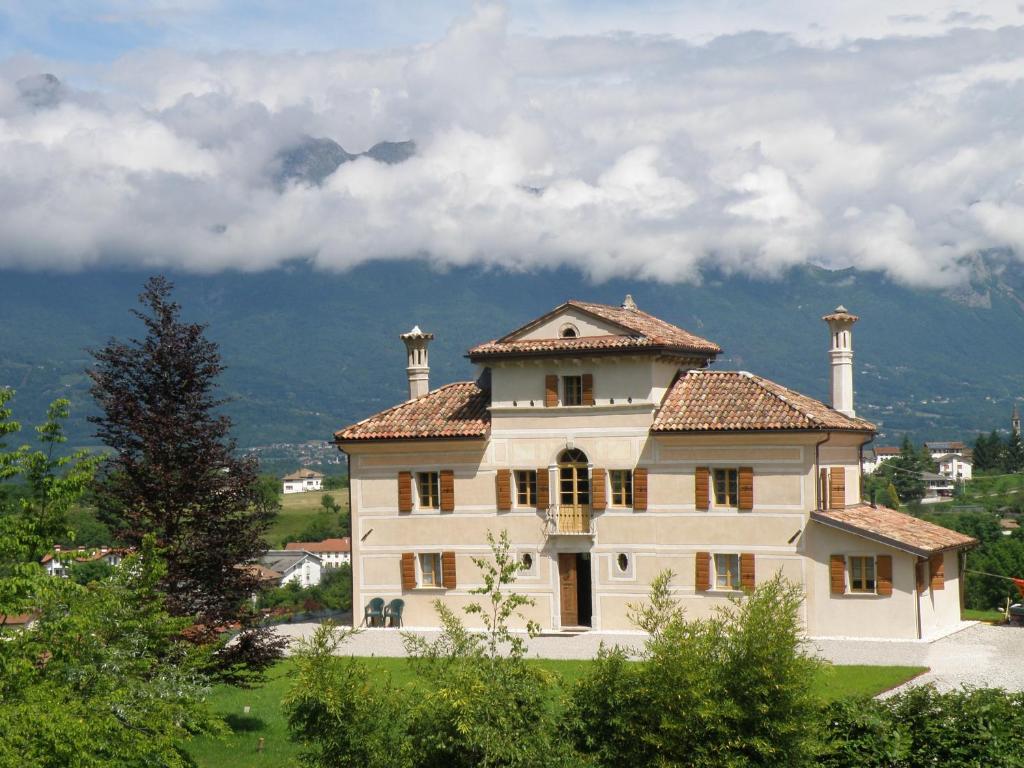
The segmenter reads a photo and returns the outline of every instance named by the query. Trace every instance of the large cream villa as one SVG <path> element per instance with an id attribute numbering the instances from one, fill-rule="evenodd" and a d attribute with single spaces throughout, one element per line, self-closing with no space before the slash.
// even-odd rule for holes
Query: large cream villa
<path id="1" fill-rule="evenodd" d="M 854 415 L 851 328 L 858 318 L 841 307 L 823 318 L 830 328 L 832 407 L 748 372 L 708 369 L 721 350 L 717 345 L 642 311 L 627 297 L 621 308 L 571 300 L 503 337 L 472 348 L 467 357 L 478 366 L 478 378 L 429 391 L 427 346 L 433 336 L 416 328 L 402 337 L 408 351 L 409 400 L 337 432 L 335 441 L 350 458 L 354 598 L 357 608 L 375 597 L 404 599 L 406 626 L 436 627 L 435 598 L 456 609 L 470 601 L 480 576 L 470 557 L 487 555 L 486 533 L 506 529 L 525 568 L 515 589 L 536 599 L 531 616 L 545 629 L 631 630 L 626 605 L 646 597 L 652 577 L 667 568 L 676 572 L 675 586 L 689 617 L 698 617 L 779 571 L 805 588 L 805 624 L 809 635 L 931 639 L 960 627 L 960 573 L 970 538 L 901 513 L 863 502 L 860 491 L 861 450 L 873 438 L 874 426 Z"/>

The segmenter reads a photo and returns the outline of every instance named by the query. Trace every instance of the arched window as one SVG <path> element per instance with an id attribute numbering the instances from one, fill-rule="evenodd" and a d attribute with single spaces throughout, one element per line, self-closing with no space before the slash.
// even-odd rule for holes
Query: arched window
<path id="1" fill-rule="evenodd" d="M 587 456 L 578 449 L 567 449 L 559 456 L 560 499 L 561 506 L 578 508 L 590 505 L 590 482 Z"/>
<path id="2" fill-rule="evenodd" d="M 561 327 L 560 332 L 560 336 L 563 338 L 575 338 L 579 336 L 578 329 L 574 325 L 567 323 Z"/>

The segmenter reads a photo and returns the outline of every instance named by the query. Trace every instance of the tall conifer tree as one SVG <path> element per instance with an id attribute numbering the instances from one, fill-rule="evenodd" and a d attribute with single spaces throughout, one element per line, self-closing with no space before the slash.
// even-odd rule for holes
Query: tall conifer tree
<path id="1" fill-rule="evenodd" d="M 217 378 L 223 369 L 217 345 L 205 337 L 206 325 L 183 322 L 179 305 L 171 300 L 172 284 L 163 276 L 149 278 L 139 299 L 143 311 L 132 310 L 145 326 L 144 339 L 113 340 L 93 354 L 96 364 L 89 372 L 92 393 L 102 412 L 90 419 L 97 427 L 97 435 L 112 451 L 103 468 L 96 495 L 102 515 L 116 526 L 123 539 L 138 546 L 147 534 L 154 534 L 169 564 L 163 586 L 171 612 L 194 619 L 198 640 L 214 640 L 218 629 L 240 620 L 244 626 L 240 640 L 222 653 L 227 668 L 258 669 L 278 656 L 281 645 L 268 631 L 258 628 L 244 609 L 258 585 L 256 573 L 244 566 L 265 548 L 264 536 L 274 512 L 260 501 L 257 461 L 238 457 L 229 419 L 218 410 L 226 401 L 217 395 Z"/>

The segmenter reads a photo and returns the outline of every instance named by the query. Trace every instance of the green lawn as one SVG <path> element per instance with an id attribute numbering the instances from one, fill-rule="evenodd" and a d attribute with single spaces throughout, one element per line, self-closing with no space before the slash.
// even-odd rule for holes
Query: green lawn
<path id="1" fill-rule="evenodd" d="M 205 738 L 195 739 L 189 746 L 189 751 L 201 768 L 244 768 L 265 766 L 284 767 L 289 759 L 297 756 L 298 749 L 289 739 L 280 703 L 290 686 L 294 663 L 286 659 L 274 668 L 266 685 L 248 692 L 223 686 L 214 692 L 212 699 L 214 708 L 225 717 L 233 733 L 223 740 Z M 814 688 L 823 701 L 863 695 L 872 696 L 896 686 L 927 670 L 915 667 L 827 666 L 819 674 Z M 414 684 L 414 677 L 405 659 L 372 657 L 363 659 L 381 676 L 389 675 L 393 683 L 400 686 Z M 567 688 L 581 676 L 591 662 L 587 660 L 540 660 L 533 663 L 560 676 L 563 688 Z M 264 753 L 258 753 L 256 747 L 261 736 L 265 741 Z M 249 713 L 244 712 L 245 705 L 250 707 Z"/>
<path id="2" fill-rule="evenodd" d="M 993 623 L 1001 623 L 1005 621 L 1005 615 L 1002 611 L 994 610 L 964 609 L 962 612 L 962 619 L 966 621 L 979 621 Z"/>
<path id="3" fill-rule="evenodd" d="M 282 508 L 276 520 L 267 533 L 267 539 L 274 546 L 281 546 L 287 536 L 297 536 L 311 521 L 324 513 L 324 509 L 321 505 L 321 499 L 326 494 L 332 495 L 336 503 L 341 504 L 343 512 L 348 507 L 348 489 L 339 489 L 331 491 L 311 492 L 281 495 Z"/>

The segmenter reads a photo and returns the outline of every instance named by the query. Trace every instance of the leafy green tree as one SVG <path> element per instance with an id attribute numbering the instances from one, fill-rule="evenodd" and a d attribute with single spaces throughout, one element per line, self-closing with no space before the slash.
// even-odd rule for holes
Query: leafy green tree
<path id="1" fill-rule="evenodd" d="M 894 510 L 900 510 L 900 501 L 899 494 L 894 483 L 890 481 L 886 488 L 886 495 L 887 499 L 886 504 Z"/>
<path id="2" fill-rule="evenodd" d="M 259 576 L 251 569 L 237 567 L 256 558 L 265 547 L 264 536 L 274 516 L 260 493 L 256 459 L 238 457 L 229 419 L 218 411 L 225 401 L 217 396 L 217 379 L 224 367 L 216 344 L 205 337 L 206 326 L 182 321 L 180 306 L 171 300 L 172 284 L 162 276 L 148 279 L 139 300 L 144 310 L 133 312 L 145 327 L 145 338 L 126 341 L 112 340 L 102 349 L 94 352 L 95 365 L 90 371 L 91 391 L 102 413 L 89 419 L 96 425 L 98 437 L 113 451 L 104 464 L 97 490 L 97 504 L 107 520 L 114 522 L 122 539 L 137 546 L 146 535 L 155 534 L 169 563 L 164 587 L 171 612 L 195 621 L 194 637 L 201 642 L 215 642 L 219 627 L 238 621 L 243 624 L 242 636 L 220 653 L 224 677 L 240 683 L 247 672 L 258 673 L 281 656 L 285 640 L 277 637 L 246 611 L 250 595 L 258 589 Z"/>
<path id="3" fill-rule="evenodd" d="M 349 485 L 349 481 L 347 475 L 326 475 L 323 481 L 323 488 L 328 491 L 341 490 L 347 489 Z"/>
<path id="4" fill-rule="evenodd" d="M 114 572 L 114 568 L 104 560 L 101 559 L 72 564 L 70 570 L 70 577 L 75 583 L 83 585 L 109 578 Z"/>
<path id="5" fill-rule="evenodd" d="M 984 472 L 1001 471 L 1004 461 L 1005 444 L 994 429 L 989 435 L 979 434 L 974 443 L 973 468 L 975 472 Z"/>
<path id="6" fill-rule="evenodd" d="M 648 638 L 639 663 L 630 662 L 626 649 L 604 649 L 573 693 L 569 714 L 569 731 L 578 750 L 590 757 L 596 766 L 649 765 L 707 768 L 714 766 L 802 766 L 812 764 L 818 736 L 818 704 L 811 690 L 818 663 L 806 653 L 799 614 L 802 590 L 778 576 L 760 586 L 749 596 L 736 600 L 709 619 L 687 620 L 679 613 L 666 612 L 663 598 L 652 594 L 652 605 L 661 601 L 664 607 L 655 610 L 657 632 Z"/>
<path id="7" fill-rule="evenodd" d="M 1018 433 L 1012 433 L 1007 442 L 1004 454 L 1003 465 L 1003 471 L 1010 474 L 1024 472 L 1024 443 Z"/>
<path id="8" fill-rule="evenodd" d="M 922 474 L 933 469 L 930 458 L 924 453 L 915 449 L 909 437 L 904 435 L 900 454 L 882 463 L 875 472 L 883 478 L 894 488 L 900 502 L 907 503 L 917 502 L 925 496 L 926 484 Z"/>

